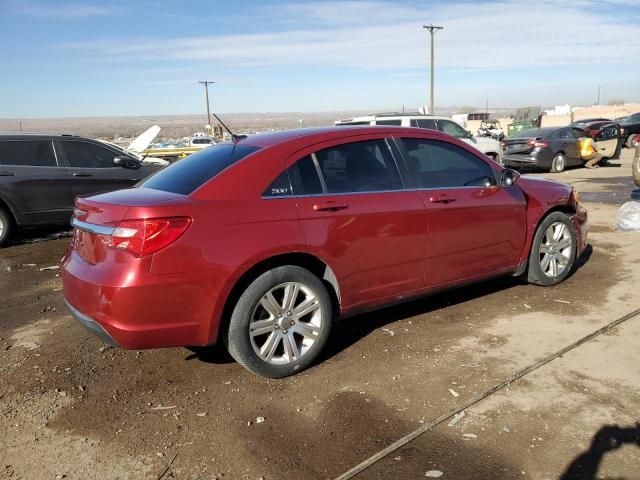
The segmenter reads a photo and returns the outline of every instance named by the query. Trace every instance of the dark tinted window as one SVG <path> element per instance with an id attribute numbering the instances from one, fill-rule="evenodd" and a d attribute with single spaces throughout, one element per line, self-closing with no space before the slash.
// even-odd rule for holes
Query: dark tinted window
<path id="1" fill-rule="evenodd" d="M 73 141 L 61 141 L 59 143 L 66 156 L 68 162 L 71 167 L 86 168 L 107 168 L 114 167 L 113 160 L 118 154 L 108 149 L 90 143 Z"/>
<path id="2" fill-rule="evenodd" d="M 553 138 L 560 139 L 574 139 L 575 137 L 571 129 L 561 129 L 553 134 Z"/>
<path id="3" fill-rule="evenodd" d="M 174 163 L 163 169 L 142 183 L 141 187 L 188 195 L 226 168 L 259 149 L 260 147 L 245 145 L 220 144 L 191 155 Z"/>
<path id="4" fill-rule="evenodd" d="M 467 132 L 459 125 L 452 121 L 446 120 L 438 120 L 438 129 L 443 132 L 447 134 L 451 135 L 457 138 L 467 138 Z"/>
<path id="5" fill-rule="evenodd" d="M 263 194 L 263 196 L 268 197 L 287 196 L 292 194 L 291 184 L 288 171 L 284 171 L 278 176 L 266 190 Z"/>
<path id="6" fill-rule="evenodd" d="M 437 130 L 436 121 L 432 119 L 412 119 L 410 122 L 410 126 L 413 127 L 428 129 L 433 130 Z"/>
<path id="7" fill-rule="evenodd" d="M 0 165 L 29 166 L 42 166 L 53 167 L 57 166 L 53 150 L 51 141 L 2 141 L 0 144 Z"/>
<path id="8" fill-rule="evenodd" d="M 323 192 L 322 184 L 312 156 L 309 155 L 299 160 L 289 168 L 290 178 L 293 186 L 293 190 L 296 195 L 308 195 L 319 194 Z"/>
<path id="9" fill-rule="evenodd" d="M 596 139 L 598 141 L 604 141 L 618 138 L 619 134 L 619 128 L 615 125 L 604 126 L 599 134 Z"/>
<path id="10" fill-rule="evenodd" d="M 327 193 L 359 192 L 393 190 L 401 189 L 402 185 L 396 165 L 387 145 L 384 140 L 372 140 L 345 144 L 318 151 L 315 155 L 323 177 Z"/>
<path id="11" fill-rule="evenodd" d="M 422 139 L 402 139 L 400 143 L 404 146 L 409 174 L 417 182 L 417 186 L 421 188 L 433 188 L 495 185 L 496 183 L 493 171 L 489 165 L 474 155 L 459 147 L 442 141 Z"/>
<path id="12" fill-rule="evenodd" d="M 355 122 L 341 123 L 336 124 L 336 126 L 351 126 L 366 125 L 370 125 L 370 122 L 368 121 L 353 121 Z"/>
<path id="13" fill-rule="evenodd" d="M 212 143 L 211 139 L 203 138 L 196 138 L 192 140 L 193 145 L 194 144 L 210 144 Z"/>
<path id="14" fill-rule="evenodd" d="M 397 119 L 399 120 L 376 120 L 375 124 L 378 125 L 398 126 L 401 126 L 401 120 Z"/>

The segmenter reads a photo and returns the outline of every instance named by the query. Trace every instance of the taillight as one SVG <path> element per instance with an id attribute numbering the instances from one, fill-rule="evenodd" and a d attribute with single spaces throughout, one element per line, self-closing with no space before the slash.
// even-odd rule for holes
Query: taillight
<path id="1" fill-rule="evenodd" d="M 125 220 L 119 223 L 107 240 L 107 244 L 109 247 L 128 251 L 139 258 L 156 252 L 166 247 L 178 239 L 188 228 L 192 221 L 190 217 L 169 217 L 167 218 L 156 218 L 129 220 Z"/>
<path id="2" fill-rule="evenodd" d="M 529 146 L 533 148 L 540 147 L 549 147 L 549 145 L 548 143 L 536 140 L 529 140 L 528 143 Z"/>

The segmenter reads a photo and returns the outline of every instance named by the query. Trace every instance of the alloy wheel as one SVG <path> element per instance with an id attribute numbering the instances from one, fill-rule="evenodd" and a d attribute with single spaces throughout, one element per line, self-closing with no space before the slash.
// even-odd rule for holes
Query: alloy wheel
<path id="1" fill-rule="evenodd" d="M 289 364 L 297 361 L 304 356 L 318 339 L 324 319 L 319 299 L 312 289 L 300 282 L 288 282 L 273 287 L 263 295 L 253 310 L 249 327 L 249 334 L 252 347 L 260 359 L 270 364 L 277 365 Z"/>
<path id="2" fill-rule="evenodd" d="M 542 272 L 547 276 L 553 278 L 557 277 L 565 271 L 569 264 L 573 251 L 573 242 L 570 230 L 565 223 L 559 222 L 553 222 L 546 230 L 539 248 L 539 259 Z"/>

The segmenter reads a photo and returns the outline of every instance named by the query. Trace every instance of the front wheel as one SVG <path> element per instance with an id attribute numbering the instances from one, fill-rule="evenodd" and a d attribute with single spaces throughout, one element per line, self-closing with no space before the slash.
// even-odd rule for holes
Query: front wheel
<path id="1" fill-rule="evenodd" d="M 637 134 L 630 134 L 627 139 L 626 144 L 626 145 L 628 148 L 632 148 L 636 146 L 636 141 L 638 137 Z"/>
<path id="2" fill-rule="evenodd" d="M 229 352 L 235 360 L 253 373 L 272 378 L 281 378 L 297 373 L 310 365 L 324 347 L 330 331 L 332 316 L 332 306 L 330 297 L 322 281 L 311 272 L 301 267 L 288 265 L 275 268 L 264 273 L 254 280 L 240 297 L 232 313 L 226 340 Z"/>
<path id="3" fill-rule="evenodd" d="M 562 212 L 553 212 L 544 219 L 539 225 L 533 240 L 529 261 L 527 279 L 529 283 L 545 286 L 555 285 L 566 279 L 572 268 L 575 260 L 577 248 L 577 237 L 575 229 L 568 215 Z"/>
<path id="4" fill-rule="evenodd" d="M 561 153 L 559 153 L 553 158 L 550 170 L 553 173 L 558 173 L 563 172 L 566 166 L 566 157 Z"/>

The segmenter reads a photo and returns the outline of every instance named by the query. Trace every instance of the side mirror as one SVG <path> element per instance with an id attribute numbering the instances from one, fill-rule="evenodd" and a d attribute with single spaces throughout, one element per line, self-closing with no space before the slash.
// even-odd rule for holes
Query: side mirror
<path id="1" fill-rule="evenodd" d="M 142 166 L 140 162 L 132 158 L 124 156 L 118 156 L 113 159 L 114 166 L 118 166 L 123 168 L 134 169 L 138 169 Z"/>
<path id="2" fill-rule="evenodd" d="M 503 186 L 508 187 L 514 185 L 519 177 L 519 173 L 513 170 L 509 169 L 504 169 L 501 176 L 500 183 Z"/>
<path id="3" fill-rule="evenodd" d="M 466 132 L 468 140 L 469 139 L 473 139 L 474 137 L 473 133 L 472 132 L 467 130 Z"/>

